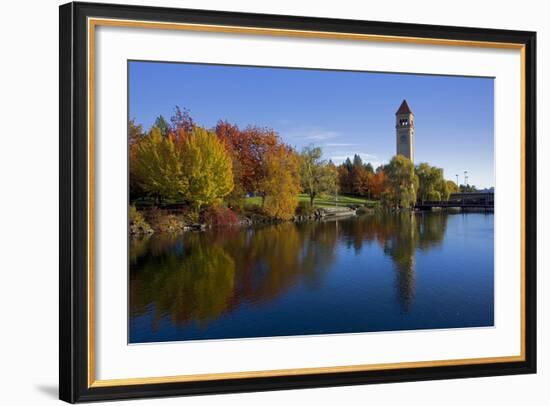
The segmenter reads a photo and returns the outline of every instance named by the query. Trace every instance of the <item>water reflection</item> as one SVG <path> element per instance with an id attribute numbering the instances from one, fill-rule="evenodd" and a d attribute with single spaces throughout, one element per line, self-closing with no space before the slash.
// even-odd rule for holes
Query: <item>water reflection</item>
<path id="1" fill-rule="evenodd" d="M 207 322 L 237 307 L 243 302 L 259 303 L 273 299 L 300 280 L 314 287 L 331 265 L 336 235 L 326 230 L 335 224 L 310 223 L 298 226 L 292 223 L 281 224 L 248 229 L 226 228 L 200 233 L 188 233 L 178 236 L 164 235 L 143 240 L 132 241 L 130 251 L 130 292 L 131 315 L 138 315 L 146 311 L 152 303 L 155 309 L 155 320 L 169 314 L 173 323 L 185 323 L 190 321 Z"/>
<path id="2" fill-rule="evenodd" d="M 364 241 L 375 241 L 382 247 L 385 254 L 391 258 L 395 266 L 396 274 L 396 293 L 404 312 L 409 309 L 414 299 L 415 293 L 415 253 L 417 249 L 425 251 L 442 243 L 446 230 L 448 215 L 444 213 L 399 213 L 401 214 L 368 216 L 364 217 L 359 221 L 344 222 L 341 228 L 343 233 L 346 237 L 348 244 L 353 246 L 356 252 L 360 252 Z"/>
<path id="3" fill-rule="evenodd" d="M 134 317 L 154 309 L 153 330 L 162 317 L 169 316 L 172 323 L 183 325 L 190 322 L 205 324 L 237 308 L 243 303 L 260 303 L 274 300 L 298 282 L 302 282 L 313 289 L 321 284 L 324 276 L 332 267 L 337 243 L 341 243 L 359 254 L 364 244 L 377 243 L 395 264 L 396 293 L 404 312 L 411 307 L 415 294 L 415 250 L 428 250 L 442 242 L 446 229 L 447 215 L 400 214 L 396 215 L 379 215 L 333 221 L 296 224 L 288 223 L 246 229 L 226 228 L 200 233 L 187 233 L 177 236 L 162 235 L 140 240 L 132 240 L 130 248 L 130 316 Z"/>
<path id="4" fill-rule="evenodd" d="M 413 215 L 403 214 L 391 218 L 390 222 L 391 231 L 387 234 L 383 243 L 384 253 L 392 258 L 396 268 L 396 281 L 398 297 L 403 310 L 406 311 L 411 307 L 415 295 L 416 269 L 415 253 L 417 249 L 425 251 L 442 243 L 446 231 L 447 215 L 443 214 L 427 214 Z"/>
<path id="5" fill-rule="evenodd" d="M 138 314 L 151 304 L 155 307 L 155 323 L 164 315 L 169 315 L 173 323 L 182 324 L 192 321 L 202 322 L 215 318 L 227 310 L 234 290 L 235 272 L 235 262 L 219 244 L 207 244 L 195 235 L 191 235 L 184 241 L 166 237 L 150 239 L 150 257 L 140 265 L 139 278 L 131 272 L 130 292 L 131 314 Z M 135 258 L 134 264 L 147 257 Z"/>

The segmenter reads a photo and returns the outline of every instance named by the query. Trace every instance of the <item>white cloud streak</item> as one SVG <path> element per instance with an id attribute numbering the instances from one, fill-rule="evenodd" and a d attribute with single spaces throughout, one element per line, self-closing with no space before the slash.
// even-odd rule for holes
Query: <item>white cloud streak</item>
<path id="1" fill-rule="evenodd" d="M 327 143 L 323 145 L 327 147 L 344 147 L 357 145 L 358 144 L 350 143 Z"/>
<path id="2" fill-rule="evenodd" d="M 321 141 L 337 138 L 341 136 L 341 132 L 319 128 L 309 127 L 307 128 L 301 128 L 293 129 L 286 131 L 280 133 L 284 138 L 288 138 L 296 140 L 300 139 L 304 140 Z"/>

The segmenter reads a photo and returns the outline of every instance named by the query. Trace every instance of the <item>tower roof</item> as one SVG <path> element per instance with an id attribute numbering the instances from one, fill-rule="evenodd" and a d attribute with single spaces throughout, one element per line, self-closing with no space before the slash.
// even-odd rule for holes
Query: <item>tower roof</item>
<path id="1" fill-rule="evenodd" d="M 396 113 L 396 115 L 401 114 L 413 114 L 405 99 L 404 99 Z"/>

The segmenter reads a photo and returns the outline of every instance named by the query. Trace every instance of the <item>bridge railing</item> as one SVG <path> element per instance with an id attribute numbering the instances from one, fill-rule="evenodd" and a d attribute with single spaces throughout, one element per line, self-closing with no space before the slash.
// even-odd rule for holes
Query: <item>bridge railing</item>
<path id="1" fill-rule="evenodd" d="M 438 201 L 427 200 L 423 201 L 418 201 L 415 206 L 418 207 L 494 207 L 494 201 L 490 201 L 485 199 L 472 199 L 468 200 L 460 200 Z"/>

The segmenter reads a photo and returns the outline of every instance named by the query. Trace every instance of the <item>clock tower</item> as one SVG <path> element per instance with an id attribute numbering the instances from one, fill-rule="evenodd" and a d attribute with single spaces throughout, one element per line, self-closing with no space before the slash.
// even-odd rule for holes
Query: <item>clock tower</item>
<path id="1" fill-rule="evenodd" d="M 414 163 L 414 115 L 407 103 L 404 99 L 396 113 L 396 155 L 402 155 Z"/>

